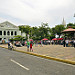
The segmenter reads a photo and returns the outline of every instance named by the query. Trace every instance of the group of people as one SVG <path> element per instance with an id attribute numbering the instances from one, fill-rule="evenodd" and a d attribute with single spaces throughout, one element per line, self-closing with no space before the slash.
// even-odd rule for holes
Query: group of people
<path id="1" fill-rule="evenodd" d="M 31 42 L 27 41 L 27 51 L 28 51 L 32 52 L 31 51 L 33 52 L 33 47 L 32 49 L 33 44 L 31 40 Z M 30 50 L 29 49 L 30 47 Z"/>
<path id="2" fill-rule="evenodd" d="M 25 44 L 26 47 L 27 45 L 27 51 L 30 52 L 28 51 L 33 52 L 33 47 L 32 49 L 33 43 L 36 47 L 37 46 L 37 42 L 35 41 L 36 42 L 30 41 L 26 41 Z M 72 41 L 65 39 L 67 40 L 62 40 L 64 48 L 65 46 L 68 47 L 69 47 L 69 44 L 71 44 L 71 46 L 75 48 L 75 40 L 70 40 Z M 10 42 L 8 42 L 8 49 L 12 49 L 13 47 L 12 43 Z M 43 43 L 41 39 L 40 44 L 40 46 L 43 46 Z"/>
<path id="3" fill-rule="evenodd" d="M 75 49 L 75 40 L 70 41 L 67 39 L 68 40 L 63 40 L 63 46 L 66 47 L 64 46 L 69 47 L 69 45 L 70 43 L 72 47 L 73 46 Z"/>

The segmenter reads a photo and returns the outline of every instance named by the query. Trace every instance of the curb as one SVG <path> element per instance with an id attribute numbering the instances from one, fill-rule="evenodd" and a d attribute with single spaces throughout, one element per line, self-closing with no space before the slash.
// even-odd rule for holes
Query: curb
<path id="1" fill-rule="evenodd" d="M 56 58 L 44 55 L 34 53 L 28 52 L 18 50 L 14 49 L 16 50 L 12 50 L 15 51 L 28 54 L 40 57 L 47 59 L 58 61 L 70 64 L 75 65 L 75 61 L 66 60 L 65 58 L 65 60 L 63 59 Z M 8 48 L 0 46 L 0 47 L 8 49 Z"/>

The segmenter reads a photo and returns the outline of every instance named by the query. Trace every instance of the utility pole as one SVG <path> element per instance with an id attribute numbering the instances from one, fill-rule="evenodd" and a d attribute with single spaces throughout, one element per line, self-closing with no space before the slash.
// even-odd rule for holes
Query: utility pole
<path id="1" fill-rule="evenodd" d="M 28 37 L 28 42 L 29 40 L 29 34 L 27 35 Z"/>
<path id="2" fill-rule="evenodd" d="M 75 18 L 75 14 L 74 12 L 74 16 Z M 75 20 L 74 23 L 75 25 Z"/>

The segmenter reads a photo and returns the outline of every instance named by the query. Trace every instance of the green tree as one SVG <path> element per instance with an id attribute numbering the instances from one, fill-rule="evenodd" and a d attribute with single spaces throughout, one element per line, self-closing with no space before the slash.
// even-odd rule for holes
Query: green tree
<path id="1" fill-rule="evenodd" d="M 20 27 L 19 25 L 19 30 L 21 30 L 21 32 L 25 32 L 25 33 L 29 34 L 30 32 L 31 27 L 28 25 L 21 25 Z"/>
<path id="2" fill-rule="evenodd" d="M 56 35 L 51 34 L 50 36 L 50 40 L 56 37 L 54 36 Z"/>
<path id="3" fill-rule="evenodd" d="M 38 37 L 39 36 L 39 32 L 38 27 L 32 27 L 32 36 L 34 37 Z"/>
<path id="4" fill-rule="evenodd" d="M 62 31 L 65 29 L 64 25 L 56 25 L 55 27 L 55 31 L 58 36 L 59 34 L 59 38 L 60 38 L 61 32 Z"/>
<path id="5" fill-rule="evenodd" d="M 39 34 L 41 37 L 41 39 L 48 37 L 49 32 L 49 28 L 48 23 L 42 23 L 40 27 L 39 25 Z"/>
<path id="6" fill-rule="evenodd" d="M 75 24 L 71 23 L 68 23 L 67 26 L 67 28 L 70 26 L 75 29 Z"/>
<path id="7" fill-rule="evenodd" d="M 22 41 L 23 39 L 24 38 L 20 35 L 14 36 L 14 39 L 12 40 L 18 41 Z"/>
<path id="8" fill-rule="evenodd" d="M 18 27 L 20 28 L 18 29 L 22 32 L 25 32 L 26 34 L 26 39 L 29 37 L 27 36 L 28 34 L 31 35 L 31 27 L 28 25 L 22 25 Z"/>
<path id="9" fill-rule="evenodd" d="M 56 34 L 55 27 L 51 28 L 51 34 L 54 35 Z"/>
<path id="10" fill-rule="evenodd" d="M 56 30 L 55 32 L 55 27 L 49 29 L 50 35 L 49 34 L 50 40 L 54 38 L 55 38 Z"/>

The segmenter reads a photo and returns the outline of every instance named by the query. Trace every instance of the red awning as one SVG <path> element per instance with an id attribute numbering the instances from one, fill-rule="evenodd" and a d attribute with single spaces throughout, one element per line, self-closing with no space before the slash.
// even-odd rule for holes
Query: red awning
<path id="1" fill-rule="evenodd" d="M 41 40 L 49 40 L 45 38 L 43 39 Z"/>
<path id="2" fill-rule="evenodd" d="M 55 39 L 51 39 L 54 40 L 63 40 L 63 38 L 53 38 Z"/>
<path id="3" fill-rule="evenodd" d="M 59 38 L 56 40 L 63 40 L 63 38 Z"/>
<path id="4" fill-rule="evenodd" d="M 55 39 L 51 39 L 54 40 L 59 40 L 57 38 L 53 38 Z"/>

